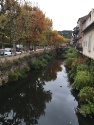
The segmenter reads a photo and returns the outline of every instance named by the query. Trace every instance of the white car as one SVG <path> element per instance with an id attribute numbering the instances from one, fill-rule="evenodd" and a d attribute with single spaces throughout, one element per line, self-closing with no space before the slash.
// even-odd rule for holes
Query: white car
<path id="1" fill-rule="evenodd" d="M 5 50 L 4 51 L 4 55 L 12 55 L 12 52 Z"/>
<path id="2" fill-rule="evenodd" d="M 21 52 L 20 51 L 16 51 L 16 54 L 21 54 Z"/>

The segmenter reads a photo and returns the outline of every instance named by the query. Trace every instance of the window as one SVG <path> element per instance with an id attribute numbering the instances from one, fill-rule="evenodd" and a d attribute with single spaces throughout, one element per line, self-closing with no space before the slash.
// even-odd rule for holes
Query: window
<path id="1" fill-rule="evenodd" d="M 88 39 L 88 51 L 91 52 L 91 34 Z"/>

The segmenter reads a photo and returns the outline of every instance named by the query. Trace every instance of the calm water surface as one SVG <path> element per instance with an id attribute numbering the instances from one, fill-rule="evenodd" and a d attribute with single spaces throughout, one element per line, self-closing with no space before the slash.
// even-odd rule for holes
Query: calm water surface
<path id="1" fill-rule="evenodd" d="M 0 87 L 0 125 L 94 125 L 94 118 L 84 117 L 81 115 L 75 112 L 76 107 L 77 109 L 78 103 L 76 99 L 76 92 L 70 87 L 66 70 L 64 64 L 63 66 L 63 61 L 58 60 L 54 60 L 47 68 L 42 71 L 38 71 L 36 72 L 30 73 L 27 79 L 19 81 L 8 86 L 4 87 Z"/>

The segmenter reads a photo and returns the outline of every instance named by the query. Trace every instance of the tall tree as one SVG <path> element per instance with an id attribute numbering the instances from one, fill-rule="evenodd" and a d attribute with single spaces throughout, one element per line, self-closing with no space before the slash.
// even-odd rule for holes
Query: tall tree
<path id="1" fill-rule="evenodd" d="M 0 5 L 1 5 L 0 16 L 0 32 L 2 33 L 0 33 L 2 44 L 2 48 L 4 48 L 4 39 L 6 36 L 6 34 L 7 28 L 9 33 L 10 24 L 13 25 L 13 29 L 15 29 L 15 26 L 16 24 L 14 20 L 16 19 L 20 12 L 20 8 L 17 1 L 13 0 L 1 0 Z M 13 34 L 15 34 L 14 32 Z"/>

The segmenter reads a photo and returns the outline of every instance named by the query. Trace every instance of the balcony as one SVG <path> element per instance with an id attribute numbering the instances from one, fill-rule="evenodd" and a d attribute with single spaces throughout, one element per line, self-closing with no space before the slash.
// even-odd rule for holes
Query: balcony
<path id="1" fill-rule="evenodd" d="M 73 30 L 73 34 L 77 35 L 78 34 L 80 29 L 79 28 L 77 25 Z"/>

